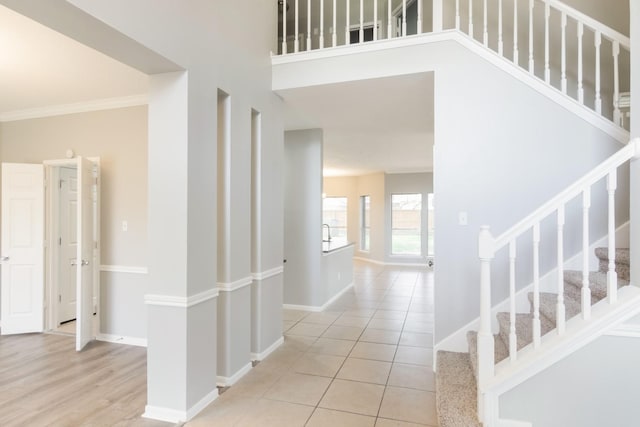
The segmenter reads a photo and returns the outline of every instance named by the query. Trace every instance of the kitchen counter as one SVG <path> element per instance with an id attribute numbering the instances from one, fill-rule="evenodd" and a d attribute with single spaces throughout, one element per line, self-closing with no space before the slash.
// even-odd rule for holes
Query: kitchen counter
<path id="1" fill-rule="evenodd" d="M 329 242 L 323 241 L 322 244 L 322 250 L 323 254 L 326 254 L 334 252 L 354 245 L 355 243 L 349 241 L 345 239 L 333 239 Z"/>

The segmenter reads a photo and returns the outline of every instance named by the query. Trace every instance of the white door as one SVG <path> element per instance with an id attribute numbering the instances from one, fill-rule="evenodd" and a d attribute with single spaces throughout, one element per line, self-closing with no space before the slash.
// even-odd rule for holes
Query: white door
<path id="1" fill-rule="evenodd" d="M 77 281 L 76 272 L 77 247 L 78 243 L 77 236 L 77 191 L 78 187 L 77 176 L 77 170 L 73 168 L 61 167 L 59 175 L 59 192 L 60 196 L 59 229 L 60 234 L 58 243 L 60 250 L 60 257 L 58 291 L 58 323 L 62 323 L 76 318 L 77 301 L 76 294 Z"/>
<path id="2" fill-rule="evenodd" d="M 44 287 L 44 171 L 43 165 L 33 164 L 20 164 L 2 163 L 2 214 L 0 254 L 2 262 L 1 271 L 1 331 L 3 335 L 43 331 Z"/>
<path id="3" fill-rule="evenodd" d="M 77 252 L 76 269 L 77 279 L 76 346 L 76 350 L 80 352 L 93 338 L 93 267 L 93 249 L 94 245 L 93 230 L 93 163 L 84 158 L 78 157 L 77 175 L 78 181 L 77 206 Z"/>

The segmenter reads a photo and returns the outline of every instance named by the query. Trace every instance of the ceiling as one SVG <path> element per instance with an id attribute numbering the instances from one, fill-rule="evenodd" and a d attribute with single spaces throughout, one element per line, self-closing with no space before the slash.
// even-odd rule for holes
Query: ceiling
<path id="1" fill-rule="evenodd" d="M 324 128 L 324 163 L 326 175 L 361 175 L 380 172 L 412 172 L 432 170 L 433 121 L 433 74 L 426 73 L 320 86 L 279 92 L 286 104 L 285 129 Z M 20 112 L 49 107 L 144 94 L 148 93 L 148 76 L 101 53 L 0 5 L 0 109 L 0 118 Z"/>
<path id="2" fill-rule="evenodd" d="M 48 28 L 5 7 L 0 5 L 0 95 L 0 115 L 31 109 L 92 101 L 96 100 L 146 94 L 148 90 L 148 76 L 105 55 Z"/>
<path id="3" fill-rule="evenodd" d="M 433 171 L 433 130 L 434 126 L 433 101 L 433 73 L 414 74 L 278 91 L 285 104 L 285 130 L 323 128 L 324 168 L 326 176 L 338 176 L 361 175 L 381 172 L 394 173 Z"/>

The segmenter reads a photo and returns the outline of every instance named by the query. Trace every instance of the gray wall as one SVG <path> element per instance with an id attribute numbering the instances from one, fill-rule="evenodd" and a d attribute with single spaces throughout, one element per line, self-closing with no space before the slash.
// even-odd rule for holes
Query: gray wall
<path id="1" fill-rule="evenodd" d="M 582 427 L 627 426 L 637 425 L 640 415 L 640 408 L 635 390 L 640 382 L 640 373 L 637 357 L 640 352 L 640 340 L 636 338 L 628 338 L 604 336 L 550 367 L 500 397 L 500 418 L 531 422 L 534 427 Z"/>
<path id="2" fill-rule="evenodd" d="M 322 219 L 322 130 L 285 131 L 284 206 L 284 256 L 287 261 L 284 267 L 284 279 L 283 302 L 289 304 L 312 306 L 320 306 L 325 303 L 321 280 L 321 255 L 322 235 L 321 231 Z"/>
<path id="3" fill-rule="evenodd" d="M 73 149 L 77 155 L 100 157 L 102 178 L 101 199 L 101 264 L 131 267 L 147 267 L 147 106 L 116 109 L 0 123 L 0 157 L 6 162 L 29 163 L 41 163 L 45 160 L 63 159 L 68 148 Z M 144 302 L 144 294 L 148 292 L 147 274 L 140 274 L 106 271 L 101 273 L 101 333 L 146 339 L 146 322 Z M 122 231 L 122 220 L 128 221 L 128 231 Z"/>

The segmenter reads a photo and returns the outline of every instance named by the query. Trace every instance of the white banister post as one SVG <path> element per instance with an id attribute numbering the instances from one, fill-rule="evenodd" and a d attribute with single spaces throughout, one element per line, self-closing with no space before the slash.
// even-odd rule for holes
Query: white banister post
<path id="1" fill-rule="evenodd" d="M 591 293 L 589 279 L 589 211 L 591 203 L 591 191 L 589 187 L 583 191 L 583 244 L 582 248 L 583 254 L 583 276 L 581 294 L 581 306 L 583 319 L 589 320 L 591 316 Z"/>
<path id="2" fill-rule="evenodd" d="M 416 32 L 417 34 L 421 34 L 423 25 L 422 23 L 423 19 L 422 20 L 423 10 L 423 0 L 416 0 L 418 1 L 417 10 L 417 28 Z"/>
<path id="3" fill-rule="evenodd" d="M 534 63 L 534 57 L 533 26 L 533 14 L 535 2 L 534 0 L 529 0 L 529 71 L 531 74 L 535 74 Z"/>
<path id="4" fill-rule="evenodd" d="M 337 3 L 336 5 L 337 0 L 333 0 L 333 11 L 332 42 L 332 46 L 335 47 L 337 46 Z"/>
<path id="5" fill-rule="evenodd" d="M 294 45 L 294 52 L 298 53 L 299 49 L 299 40 L 298 36 L 299 32 L 299 0 L 295 0 L 295 24 Z"/>
<path id="6" fill-rule="evenodd" d="M 360 19 L 359 38 L 359 42 L 362 43 L 364 42 L 364 1 L 360 0 Z"/>
<path id="7" fill-rule="evenodd" d="M 578 36 L 578 100 L 580 104 L 584 104 L 584 98 L 583 75 L 583 44 L 584 24 L 580 21 L 578 21 L 577 38 Z"/>
<path id="8" fill-rule="evenodd" d="M 345 0 L 346 9 L 345 13 L 346 17 L 345 30 L 345 45 L 349 45 L 350 43 L 350 2 L 349 0 Z"/>
<path id="9" fill-rule="evenodd" d="M 432 32 L 438 32 L 442 31 L 444 27 L 443 22 L 443 0 L 433 0 L 433 27 Z M 460 28 L 459 27 L 459 0 L 456 0 L 456 29 Z"/>
<path id="10" fill-rule="evenodd" d="M 456 30 L 460 30 L 460 0 L 456 0 L 456 4 L 455 6 L 456 10 L 455 21 L 455 26 Z"/>
<path id="11" fill-rule="evenodd" d="M 388 0 L 387 5 L 388 3 L 388 13 L 387 18 L 388 16 L 387 36 L 388 39 L 392 38 L 392 13 L 391 0 Z"/>
<path id="12" fill-rule="evenodd" d="M 499 16 L 498 19 L 499 24 L 498 33 L 498 52 L 500 56 L 503 56 L 503 4 L 502 0 L 499 0 L 498 3 Z"/>
<path id="13" fill-rule="evenodd" d="M 622 120 L 621 112 L 619 108 L 619 81 L 620 77 L 619 72 L 619 64 L 620 44 L 617 40 L 613 42 L 614 73 L 614 86 L 613 103 L 614 109 L 613 120 L 616 125 L 622 126 Z"/>
<path id="14" fill-rule="evenodd" d="M 494 375 L 495 364 L 494 351 L 494 339 L 491 326 L 491 262 L 494 256 L 495 241 L 488 226 L 482 226 L 479 237 L 480 277 L 480 327 L 478 332 L 477 343 L 478 397 L 478 409 L 484 408 L 483 391 L 485 385 Z M 482 411 L 480 414 L 482 418 Z"/>
<path id="15" fill-rule="evenodd" d="M 287 53 L 287 41 L 286 43 L 287 35 L 287 27 L 286 0 L 281 0 L 282 6 L 282 43 L 281 50 L 283 55 Z"/>
<path id="16" fill-rule="evenodd" d="M 541 341 L 541 332 L 540 309 L 540 280 L 539 276 L 540 272 L 539 261 L 540 231 L 540 226 L 537 222 L 533 227 L 532 239 L 533 245 L 533 314 L 532 326 L 533 332 L 533 340 L 534 348 L 539 348 Z"/>
<path id="17" fill-rule="evenodd" d="M 513 62 L 517 65 L 519 65 L 519 59 L 518 36 L 518 0 L 514 0 L 514 9 L 513 38 L 514 42 L 513 43 Z"/>
<path id="18" fill-rule="evenodd" d="M 612 304 L 617 301 L 617 274 L 615 270 L 616 239 L 615 238 L 615 193 L 617 186 L 617 170 L 614 170 L 609 173 L 607 181 L 608 201 L 608 256 L 609 260 L 608 264 L 607 281 L 607 294 L 609 303 Z"/>
<path id="19" fill-rule="evenodd" d="M 378 40 L 378 0 L 374 0 L 374 13 L 373 34 L 373 39 L 374 41 Z"/>
<path id="20" fill-rule="evenodd" d="M 566 52 L 566 37 L 567 17 L 566 12 L 563 11 L 561 17 L 561 89 L 563 93 L 567 94 L 567 87 Z"/>
<path id="21" fill-rule="evenodd" d="M 469 0 L 468 2 L 469 6 L 468 17 L 468 26 L 469 30 L 468 30 L 470 38 L 474 38 L 474 34 L 473 13 L 473 0 Z"/>
<path id="22" fill-rule="evenodd" d="M 307 44 L 306 49 L 307 51 L 311 50 L 312 46 L 312 42 L 311 33 L 312 35 L 311 26 L 311 0 L 307 0 L 307 37 L 306 42 Z"/>
<path id="23" fill-rule="evenodd" d="M 565 221 L 565 208 L 563 204 L 557 211 L 557 290 L 558 294 L 557 298 L 556 317 L 556 327 L 558 335 L 562 335 L 565 333 L 566 313 L 564 298 L 564 262 L 563 239 L 563 232 Z"/>
<path id="24" fill-rule="evenodd" d="M 487 0 L 483 0 L 483 44 L 488 47 L 488 17 Z"/>
<path id="25" fill-rule="evenodd" d="M 510 322 L 509 345 L 509 353 L 511 362 L 515 362 L 517 359 L 517 344 L 516 321 L 516 297 L 515 274 L 516 252 L 516 241 L 514 240 L 509 243 L 509 289 L 510 311 Z"/>
<path id="26" fill-rule="evenodd" d="M 323 49 L 324 47 L 324 0 L 320 0 L 320 23 L 319 44 L 319 49 Z"/>
<path id="27" fill-rule="evenodd" d="M 595 92 L 595 109 L 598 114 L 602 114 L 601 88 L 601 76 L 600 51 L 602 36 L 600 31 L 596 31 L 595 36 L 595 44 L 596 54 L 595 65 L 596 69 L 595 84 L 596 87 Z"/>
<path id="28" fill-rule="evenodd" d="M 403 13 L 402 22 L 402 36 L 405 37 L 407 36 L 407 15 L 406 17 L 407 9 L 407 0 L 402 0 L 402 15 Z"/>
<path id="29" fill-rule="evenodd" d="M 545 2 L 545 10 L 544 14 L 545 18 L 545 52 L 544 59 L 545 65 L 544 64 L 545 75 L 545 81 L 548 85 L 550 82 L 550 27 L 550 4 L 547 2 Z"/>

